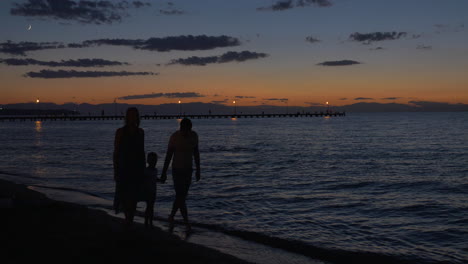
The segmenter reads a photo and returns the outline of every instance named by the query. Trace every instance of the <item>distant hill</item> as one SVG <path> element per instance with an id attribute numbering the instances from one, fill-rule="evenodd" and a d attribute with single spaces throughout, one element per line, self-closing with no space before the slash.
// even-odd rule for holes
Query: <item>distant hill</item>
<path id="1" fill-rule="evenodd" d="M 36 114 L 40 112 L 43 114 L 50 113 L 62 114 L 101 115 L 122 115 L 128 107 L 134 106 L 137 107 L 142 115 L 149 115 L 160 114 L 160 115 L 185 113 L 188 114 L 207 114 L 210 112 L 213 114 L 230 114 L 235 112 L 234 106 L 229 106 L 209 103 L 193 102 L 195 103 L 173 104 L 147 105 L 112 103 L 95 105 L 86 103 L 80 104 L 76 104 L 70 103 L 59 105 L 52 103 L 27 103 L 0 105 L 0 115 L 12 115 L 12 111 L 17 113 L 28 114 Z M 453 112 L 468 111 L 468 104 L 455 104 L 432 102 L 418 101 L 414 101 L 409 104 L 404 104 L 390 103 L 386 104 L 376 103 L 366 103 L 364 102 L 337 107 L 331 107 L 332 111 L 362 112 Z M 280 113 L 315 112 L 324 112 L 328 109 L 324 106 L 301 107 L 299 106 L 282 106 L 261 105 L 257 106 L 237 106 L 235 111 L 239 114 Z"/>

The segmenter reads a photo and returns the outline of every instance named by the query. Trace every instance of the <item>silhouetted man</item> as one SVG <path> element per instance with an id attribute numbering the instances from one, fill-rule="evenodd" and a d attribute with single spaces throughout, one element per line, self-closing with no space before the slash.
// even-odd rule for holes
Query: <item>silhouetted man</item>
<path id="1" fill-rule="evenodd" d="M 172 134 L 170 138 L 166 155 L 164 166 L 161 177 L 164 182 L 167 178 L 167 170 L 172 158 L 172 171 L 174 187 L 176 194 L 171 213 L 169 216 L 170 229 L 172 230 L 174 223 L 174 217 L 178 209 L 180 210 L 188 231 L 190 231 L 191 227 L 188 218 L 188 213 L 186 204 L 186 200 L 192 180 L 193 164 L 193 160 L 195 160 L 196 172 L 196 181 L 200 181 L 200 158 L 198 144 L 198 136 L 196 132 L 192 131 L 192 124 L 189 118 L 184 118 L 180 124 L 180 130 Z"/>

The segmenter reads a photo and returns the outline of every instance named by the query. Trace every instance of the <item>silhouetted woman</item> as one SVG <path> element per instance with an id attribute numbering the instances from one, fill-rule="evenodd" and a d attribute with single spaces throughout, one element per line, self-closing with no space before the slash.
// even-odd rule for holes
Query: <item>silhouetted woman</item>
<path id="1" fill-rule="evenodd" d="M 188 213 L 186 204 L 186 200 L 192 180 L 193 164 L 193 160 L 195 160 L 196 172 L 196 180 L 200 181 L 200 158 L 198 144 L 198 136 L 196 132 L 192 131 L 192 124 L 190 120 L 185 117 L 180 124 L 180 130 L 171 135 L 169 142 L 161 178 L 164 182 L 167 178 L 167 170 L 172 158 L 172 172 L 175 192 L 176 194 L 171 213 L 169 216 L 170 229 L 172 229 L 176 212 L 180 209 L 182 216 L 189 232 L 191 228 L 188 218 Z"/>
<path id="2" fill-rule="evenodd" d="M 132 107 L 127 109 L 125 120 L 125 125 L 121 128 L 117 129 L 115 136 L 113 160 L 114 166 L 114 179 L 116 182 L 116 190 L 114 204 L 114 208 L 117 214 L 122 208 L 125 215 L 126 225 L 130 226 L 133 222 L 134 215 L 136 210 L 137 198 L 137 192 L 143 180 L 145 165 L 144 140 L 144 130 L 139 128 L 140 122 L 140 116 L 137 108 Z"/>

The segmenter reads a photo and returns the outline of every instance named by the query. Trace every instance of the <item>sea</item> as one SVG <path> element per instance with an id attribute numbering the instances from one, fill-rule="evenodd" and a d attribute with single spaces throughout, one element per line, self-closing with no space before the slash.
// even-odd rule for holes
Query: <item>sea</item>
<path id="1" fill-rule="evenodd" d="M 201 180 L 192 184 L 187 202 L 195 233 L 190 237 L 185 237 L 189 242 L 203 244 L 252 262 L 265 263 L 468 263 L 468 112 L 440 113 L 419 113 L 349 113 L 343 117 L 245 118 L 229 119 L 193 119 L 193 130 L 198 133 L 202 169 Z M 58 199 L 71 201 L 107 211 L 113 216 L 111 208 L 114 192 L 112 158 L 115 130 L 123 125 L 122 120 L 98 120 L 94 121 L 0 121 L 0 178 L 24 184 Z M 145 131 L 145 150 L 157 152 L 159 159 L 157 167 L 161 172 L 169 136 L 178 129 L 180 120 L 142 120 L 141 126 Z M 165 184 L 159 184 L 155 208 L 158 225 L 164 229 L 174 196 L 171 175 Z M 144 211 L 144 204 L 139 204 L 139 210 Z"/>

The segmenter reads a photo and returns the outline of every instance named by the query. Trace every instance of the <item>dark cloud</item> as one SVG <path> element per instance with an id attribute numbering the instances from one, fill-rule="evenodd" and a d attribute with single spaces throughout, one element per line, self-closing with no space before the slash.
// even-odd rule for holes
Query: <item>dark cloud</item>
<path id="1" fill-rule="evenodd" d="M 208 50 L 221 47 L 227 47 L 236 46 L 240 45 L 240 41 L 235 38 L 223 35 L 224 36 L 207 36 L 203 35 L 197 36 L 187 35 L 189 36 L 181 36 L 161 38 L 151 38 L 147 40 L 144 44 L 136 47 L 136 48 L 140 49 L 149 50 L 166 51 L 175 50 Z"/>
<path id="2" fill-rule="evenodd" d="M 341 98 L 338 100 L 347 100 L 349 98 Z"/>
<path id="3" fill-rule="evenodd" d="M 175 59 L 170 62 L 169 65 L 175 64 L 188 65 L 193 65 L 204 66 L 208 64 L 218 63 L 218 56 L 201 57 L 193 56 L 192 57 Z"/>
<path id="4" fill-rule="evenodd" d="M 464 112 L 468 111 L 468 105 L 459 103 L 457 104 L 453 104 L 442 102 L 420 101 L 409 101 L 408 103 L 415 106 L 420 111 L 442 112 L 449 111 L 464 111 Z"/>
<path id="5" fill-rule="evenodd" d="M 128 46 L 137 49 L 165 52 L 163 51 L 180 50 L 188 51 L 197 50 L 208 50 L 218 48 L 237 46 L 241 45 L 241 42 L 236 38 L 223 35 L 221 36 L 210 36 L 202 35 L 196 36 L 188 35 L 186 36 L 176 36 L 160 38 L 138 39 L 106 39 L 88 40 L 81 43 L 74 43 L 64 44 L 60 42 L 15 42 L 9 41 L 0 43 L 0 53 L 25 56 L 26 52 L 49 49 L 76 48 L 85 48 L 103 45 L 122 46 Z"/>
<path id="6" fill-rule="evenodd" d="M 181 10 L 176 9 L 172 9 L 166 10 L 162 9 L 158 11 L 160 12 L 158 13 L 165 15 L 181 15 L 185 14 L 185 12 Z"/>
<path id="7" fill-rule="evenodd" d="M 235 98 L 240 99 L 252 99 L 257 97 L 251 96 L 235 96 Z"/>
<path id="8" fill-rule="evenodd" d="M 459 32 L 464 30 L 465 26 L 464 24 L 453 25 L 447 24 L 436 24 L 434 25 L 435 31 L 435 33 L 439 34 L 443 33 L 454 32 Z"/>
<path id="9" fill-rule="evenodd" d="M 12 58 L 8 59 L 0 59 L 0 63 L 12 66 L 38 65 L 44 66 L 55 67 L 98 67 L 111 66 L 130 65 L 124 62 L 112 61 L 101 59 L 84 59 L 72 60 L 50 61 L 41 61 L 33 59 L 17 59 Z"/>
<path id="10" fill-rule="evenodd" d="M 316 64 L 318 65 L 323 66 L 346 66 L 360 64 L 362 63 L 357 61 L 351 60 L 341 60 L 339 61 L 327 61 L 320 63 Z"/>
<path id="11" fill-rule="evenodd" d="M 163 15 L 181 15 L 185 14 L 185 11 L 175 8 L 174 3 L 170 2 L 168 2 L 167 4 L 166 2 L 166 6 L 159 10 L 159 13 Z"/>
<path id="12" fill-rule="evenodd" d="M 286 102 L 290 99 L 286 98 L 265 98 L 262 100 L 269 101 L 277 101 Z"/>
<path id="13" fill-rule="evenodd" d="M 297 7 L 304 7 L 314 5 L 320 7 L 328 7 L 332 5 L 332 3 L 328 0 L 295 0 L 297 1 L 289 0 L 279 0 L 270 6 L 257 8 L 258 11 L 282 11 L 290 9 Z"/>
<path id="14" fill-rule="evenodd" d="M 175 36 L 160 38 L 150 38 L 146 40 L 136 39 L 105 39 L 91 40 L 83 42 L 83 46 L 104 45 L 129 46 L 138 49 L 155 51 L 166 52 L 164 51 L 179 50 L 189 51 L 196 50 L 208 50 L 217 48 L 238 46 L 242 43 L 236 38 L 223 35 L 221 36 L 212 36 L 200 35 L 196 36 L 188 35 L 186 36 Z"/>
<path id="15" fill-rule="evenodd" d="M 327 7 L 332 5 L 332 2 L 328 0 L 298 0 L 296 4 L 299 7 L 303 7 L 311 5 L 316 5 L 320 7 Z"/>
<path id="16" fill-rule="evenodd" d="M 115 22 L 120 22 L 124 16 L 128 16 L 127 9 L 134 8 L 140 8 L 146 6 L 150 6 L 150 3 L 138 1 L 128 2 L 130 1 L 113 1 L 101 0 L 97 1 L 83 0 L 28 0 L 24 3 L 15 3 L 10 12 L 13 15 L 32 17 L 42 17 L 60 20 L 67 20 L 76 21 L 82 23 L 101 24 L 105 23 L 109 24 Z"/>
<path id="17" fill-rule="evenodd" d="M 312 36 L 308 36 L 307 38 L 306 36 L 306 41 L 311 43 L 315 43 L 320 42 L 320 40 Z"/>
<path id="18" fill-rule="evenodd" d="M 228 101 L 228 99 L 223 99 L 225 100 L 215 100 L 210 102 L 216 104 L 221 104 L 229 102 Z"/>
<path id="19" fill-rule="evenodd" d="M 418 45 L 416 48 L 416 49 L 421 50 L 432 50 L 432 46 L 428 45 Z"/>
<path id="20" fill-rule="evenodd" d="M 71 48 L 86 48 L 90 46 L 88 45 L 76 43 L 71 43 L 66 45 L 68 46 L 66 47 Z"/>
<path id="21" fill-rule="evenodd" d="M 218 58 L 218 62 L 221 63 L 229 62 L 233 61 L 242 62 L 247 60 L 264 58 L 268 56 L 268 55 L 269 54 L 246 51 L 241 51 L 243 52 L 229 52 L 225 53 L 219 57 Z"/>
<path id="22" fill-rule="evenodd" d="M 204 66 L 208 64 L 218 63 L 237 62 L 242 62 L 247 60 L 258 59 L 263 58 L 268 56 L 269 54 L 246 51 L 240 52 L 229 52 L 222 54 L 224 55 L 216 56 L 200 57 L 194 56 L 186 58 L 181 58 L 172 60 L 170 64 L 193 65 Z"/>
<path id="23" fill-rule="evenodd" d="M 326 106 L 326 104 L 321 103 L 309 102 L 305 102 L 305 104 L 307 104 L 311 106 Z"/>
<path id="24" fill-rule="evenodd" d="M 397 100 L 402 98 L 400 97 L 388 97 L 384 98 L 380 98 L 383 100 Z"/>
<path id="25" fill-rule="evenodd" d="M 355 100 L 359 100 L 357 101 L 362 100 L 374 100 L 374 98 L 359 97 L 355 98 L 353 99 Z"/>
<path id="26" fill-rule="evenodd" d="M 134 1 L 132 2 L 134 3 L 132 3 L 135 8 L 137 8 L 148 7 L 152 5 L 148 2 Z"/>
<path id="27" fill-rule="evenodd" d="M 354 41 L 361 42 L 366 43 L 364 44 L 369 44 L 372 42 L 390 40 L 394 40 L 399 39 L 406 36 L 408 32 L 382 32 L 364 33 L 360 33 L 356 32 L 352 34 L 351 34 L 349 38 Z"/>
<path id="28" fill-rule="evenodd" d="M 148 94 L 136 95 L 132 95 L 120 97 L 117 99 L 122 100 L 130 100 L 139 99 L 158 98 L 163 98 L 161 97 L 168 98 L 192 98 L 205 97 L 205 96 L 198 93 L 192 92 L 185 92 L 181 93 L 177 92 L 178 93 L 156 93 Z"/>
<path id="29" fill-rule="evenodd" d="M 24 75 L 25 77 L 38 78 L 44 78 L 48 79 L 55 78 L 85 78 L 106 77 L 123 76 L 146 75 L 158 75 L 158 73 L 146 72 L 132 72 L 122 71 L 118 72 L 110 71 L 81 71 L 69 70 L 71 71 L 63 70 L 54 71 L 52 70 L 42 70 L 39 72 L 29 72 Z"/>
<path id="30" fill-rule="evenodd" d="M 104 45 L 121 46 L 130 46 L 136 48 L 141 45 L 145 44 L 145 40 L 137 39 L 98 39 L 96 40 L 87 40 L 80 44 L 69 44 L 69 46 L 72 45 L 77 45 L 77 47 L 87 47 Z"/>
<path id="31" fill-rule="evenodd" d="M 386 48 L 380 47 L 375 47 L 377 48 L 372 48 L 369 50 L 375 50 L 373 51 L 378 50 L 383 50 Z"/>
<path id="32" fill-rule="evenodd" d="M 14 55 L 18 55 L 25 56 L 27 51 L 33 51 L 49 49 L 54 49 L 63 48 L 65 47 L 63 43 L 57 42 L 38 42 L 40 43 L 32 42 L 20 42 L 16 43 L 11 41 L 7 41 L 7 42 L 0 43 L 0 53 L 4 53 Z"/>
<path id="33" fill-rule="evenodd" d="M 257 9 L 259 10 L 268 10 L 277 11 L 281 11 L 293 8 L 294 6 L 294 4 L 292 0 L 285 0 L 281 1 L 278 1 L 271 6 L 270 7 L 262 8 Z"/>

